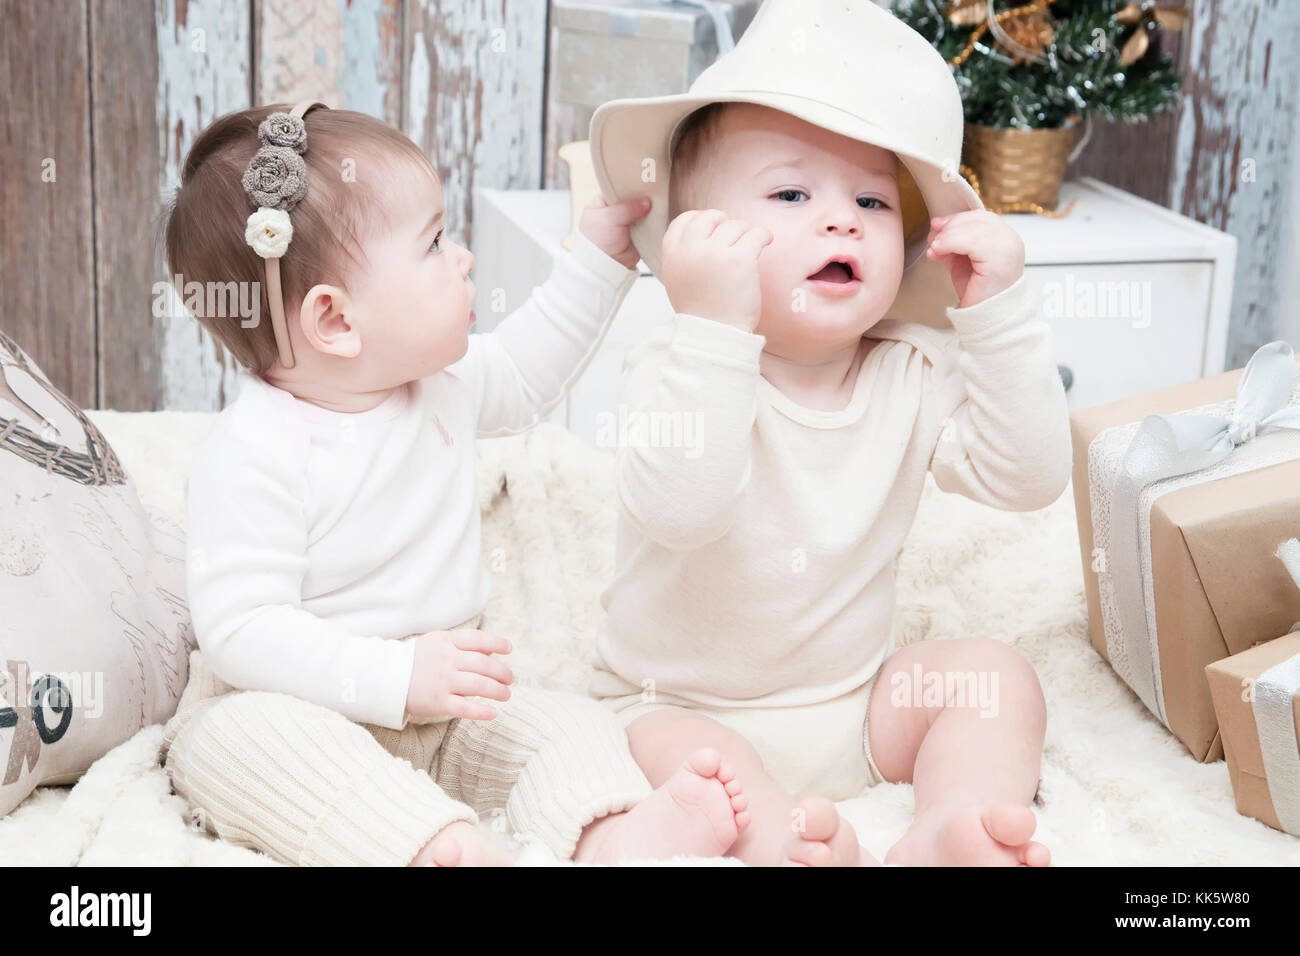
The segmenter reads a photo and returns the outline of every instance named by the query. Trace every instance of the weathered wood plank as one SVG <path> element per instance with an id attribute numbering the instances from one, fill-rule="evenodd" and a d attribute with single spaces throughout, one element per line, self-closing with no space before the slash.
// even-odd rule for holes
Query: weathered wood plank
<path id="1" fill-rule="evenodd" d="M 157 409 L 161 395 L 161 371 L 155 339 L 152 286 L 155 280 L 161 234 L 155 235 L 160 209 L 160 163 L 154 101 L 158 85 L 154 8 L 149 3 L 105 4 L 89 3 L 93 95 L 92 107 L 96 298 L 98 305 L 98 394 L 96 407 L 132 411 Z"/>
<path id="2" fill-rule="evenodd" d="M 260 0 L 256 5 L 255 51 L 257 103 L 292 102 L 313 96 L 334 107 L 362 111 L 398 126 L 401 117 L 402 75 L 402 0 Z"/>
<path id="3" fill-rule="evenodd" d="M 428 153 L 443 180 L 448 235 L 466 244 L 472 240 L 472 192 L 475 186 L 506 188 L 539 188 L 541 182 L 547 5 L 543 0 L 507 3 L 502 0 L 407 0 L 405 13 L 407 106 L 402 129 Z"/>
<path id="4" fill-rule="evenodd" d="M 254 37 L 254 56 L 258 64 L 253 101 L 258 104 L 291 103 L 306 97 L 314 97 L 332 105 L 344 103 L 344 43 L 343 32 L 344 0 L 259 0 L 257 7 L 257 27 Z"/>
<path id="5" fill-rule="evenodd" d="M 1188 81 L 1186 100 L 1179 116 L 1170 201 L 1171 208 L 1237 236 L 1239 245 L 1228 353 L 1229 367 L 1241 367 L 1259 346 L 1276 337 L 1286 265 L 1278 253 L 1284 248 L 1285 217 L 1297 156 L 1295 152 L 1295 94 L 1300 82 L 1300 6 L 1294 0 L 1196 0 L 1186 32 Z"/>
<path id="6" fill-rule="evenodd" d="M 1168 206 L 1173 162 L 1173 143 L 1176 126 L 1176 115 L 1172 110 L 1135 124 L 1094 122 L 1091 136 L 1078 160 L 1068 168 L 1067 179 L 1091 176 L 1158 204 Z"/>
<path id="7" fill-rule="evenodd" d="M 0 282 L 0 326 L 20 344 L 60 390 L 81 408 L 95 407 L 97 401 L 92 203 L 90 105 L 86 4 L 80 0 L 5 0 L 0 11 L 0 88 L 5 92 L 0 147 Z"/>
<path id="8" fill-rule="evenodd" d="M 400 129 L 402 113 L 402 0 L 350 0 L 343 15 L 344 73 L 344 106 L 380 118 Z"/>
<path id="9" fill-rule="evenodd" d="M 157 140 L 163 195 L 168 201 L 179 183 L 182 162 L 197 133 L 219 115 L 248 107 L 251 86 L 248 0 L 154 0 L 158 71 L 155 98 Z M 238 364 L 177 304 L 170 313 L 157 321 L 155 339 L 161 367 L 161 408 L 184 410 L 218 410 L 234 397 Z M 167 278 L 160 243 L 156 276 Z"/>

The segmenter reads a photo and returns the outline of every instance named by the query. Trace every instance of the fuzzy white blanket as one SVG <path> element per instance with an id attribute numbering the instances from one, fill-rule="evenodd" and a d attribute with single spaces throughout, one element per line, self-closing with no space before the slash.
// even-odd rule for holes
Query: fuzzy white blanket
<path id="1" fill-rule="evenodd" d="M 898 643 L 982 634 L 1016 645 L 1036 667 L 1047 697 L 1048 722 L 1035 836 L 1051 847 L 1057 865 L 1190 865 L 1259 864 L 1300 865 L 1300 841 L 1235 812 L 1225 763 L 1198 764 L 1116 677 L 1088 643 L 1082 573 L 1070 488 L 1046 510 L 1024 514 L 1004 513 L 937 490 L 929 478 L 917 518 L 899 562 L 897 625 Z M 481 503 L 484 510 L 484 559 L 493 572 L 495 592 L 483 625 L 512 637 L 514 670 L 557 688 L 580 690 L 589 671 L 593 635 L 602 613 L 598 596 L 612 569 L 616 509 L 609 478 L 609 457 L 555 426 L 543 426 L 524 436 L 478 442 Z M 153 725 L 105 755 L 72 787 L 41 787 L 0 823 L 0 862 L 56 865 L 279 865 L 260 853 L 224 842 L 189 826 L 184 800 L 174 794 L 157 758 L 162 726 Z M 216 416 L 212 413 L 91 411 L 90 416 L 109 438 L 146 502 L 158 504 L 184 524 L 184 475 Z M 913 807 L 910 785 L 885 783 L 839 805 L 863 842 L 879 858 L 905 830 Z M 521 862 L 549 863 L 531 851 Z"/>

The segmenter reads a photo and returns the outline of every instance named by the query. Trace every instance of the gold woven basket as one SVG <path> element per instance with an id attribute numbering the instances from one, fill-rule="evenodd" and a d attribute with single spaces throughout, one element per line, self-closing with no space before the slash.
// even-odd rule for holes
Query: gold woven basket
<path id="1" fill-rule="evenodd" d="M 1078 125 L 1064 128 L 1027 130 L 1012 128 L 1001 128 L 965 123 L 962 160 L 977 174 L 981 198 L 987 209 L 1020 204 L 1037 204 L 1052 209 L 1056 207 L 1068 160 L 1079 129 Z"/>

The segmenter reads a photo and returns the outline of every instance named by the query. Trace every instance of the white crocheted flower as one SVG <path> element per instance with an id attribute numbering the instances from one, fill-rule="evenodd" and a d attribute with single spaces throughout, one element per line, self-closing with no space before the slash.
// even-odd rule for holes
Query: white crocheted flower
<path id="1" fill-rule="evenodd" d="M 246 241 L 262 258 L 277 258 L 284 255 L 292 237 L 292 226 L 289 215 L 286 211 L 262 206 L 248 217 L 245 235 Z"/>

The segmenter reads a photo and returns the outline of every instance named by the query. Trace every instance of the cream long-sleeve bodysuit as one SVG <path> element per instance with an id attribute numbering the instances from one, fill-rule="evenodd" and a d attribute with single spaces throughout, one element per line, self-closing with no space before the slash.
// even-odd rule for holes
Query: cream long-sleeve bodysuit
<path id="1" fill-rule="evenodd" d="M 822 704 L 866 686 L 890 651 L 896 561 L 919 504 L 928 467 L 938 487 L 1005 510 L 1038 510 L 1056 499 L 1068 483 L 1072 459 L 1065 392 L 1052 354 L 1050 327 L 1038 316 L 1031 288 L 1023 275 L 1011 287 L 974 306 L 946 310 L 956 332 L 894 319 L 877 322 L 848 407 L 838 411 L 813 410 L 794 403 L 759 374 L 763 336 L 682 313 L 627 357 L 621 400 L 626 419 L 644 424 L 616 453 L 616 485 L 621 507 L 614 578 L 601 597 L 607 613 L 592 692 L 620 712 L 668 704 L 721 712 L 744 708 L 789 708 Z M 692 435 L 691 442 L 652 442 L 655 435 Z"/>

